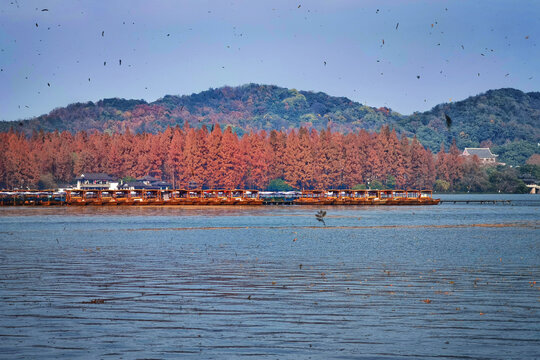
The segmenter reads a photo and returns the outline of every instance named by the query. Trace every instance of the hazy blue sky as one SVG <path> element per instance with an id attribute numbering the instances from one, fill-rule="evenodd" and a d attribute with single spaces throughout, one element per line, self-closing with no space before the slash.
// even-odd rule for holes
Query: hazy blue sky
<path id="1" fill-rule="evenodd" d="M 447 1 L 360 1 L 320 0 L 276 1 L 119 1 L 3 0 L 0 5 L 0 120 L 12 120 L 33 117 L 73 102 L 95 101 L 108 97 L 132 98 L 153 101 L 167 94 L 184 95 L 226 85 L 234 86 L 253 82 L 306 90 L 322 91 L 335 96 L 344 96 L 371 106 L 387 106 L 403 114 L 426 110 L 439 103 L 460 100 L 493 88 L 512 87 L 525 91 L 538 91 L 540 80 L 540 50 L 538 43 L 540 32 L 540 1 L 455 0 Z"/>

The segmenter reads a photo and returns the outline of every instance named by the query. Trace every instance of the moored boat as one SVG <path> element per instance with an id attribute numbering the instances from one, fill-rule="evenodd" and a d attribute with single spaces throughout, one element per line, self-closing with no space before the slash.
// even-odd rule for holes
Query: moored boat
<path id="1" fill-rule="evenodd" d="M 40 206 L 63 205 L 78 206 L 97 205 L 101 206 L 122 205 L 251 205 L 274 204 L 276 201 L 269 200 L 266 192 L 264 199 L 260 198 L 258 190 L 250 190 L 238 189 L 230 190 L 222 189 L 160 190 L 156 189 L 112 190 L 102 190 L 90 189 L 86 190 L 74 189 L 69 189 L 61 192 L 56 192 L 52 190 L 28 190 L 0 191 L 0 205 L 23 206 Z M 353 190 L 349 189 L 329 190 L 317 189 L 319 190 L 305 190 L 300 193 L 295 193 L 293 198 L 288 200 L 287 204 L 310 205 L 437 205 L 441 199 L 433 199 L 432 190 L 383 190 L 365 189 Z"/>
<path id="2" fill-rule="evenodd" d="M 325 190 L 303 190 L 300 198 L 294 200 L 293 203 L 301 205 L 328 205 L 332 204 L 333 200 L 328 198 Z"/>

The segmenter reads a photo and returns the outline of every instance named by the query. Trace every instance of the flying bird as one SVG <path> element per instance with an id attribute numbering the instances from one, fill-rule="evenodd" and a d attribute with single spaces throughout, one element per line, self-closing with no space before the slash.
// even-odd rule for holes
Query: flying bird
<path id="1" fill-rule="evenodd" d="M 445 115 L 446 123 L 448 130 L 451 127 L 452 123 L 452 119 L 447 114 L 443 114 Z"/>
<path id="2" fill-rule="evenodd" d="M 42 12 L 46 11 L 50 11 L 46 8 L 45 8 L 41 10 Z"/>
<path id="3" fill-rule="evenodd" d="M 325 227 L 326 225 L 324 219 L 324 218 L 326 215 L 326 211 L 322 210 L 319 210 L 315 215 L 316 219 L 324 224 Z"/>
<path id="4" fill-rule="evenodd" d="M 324 65 L 325 67 L 327 63 L 325 62 L 327 61 L 324 61 Z"/>
<path id="5" fill-rule="evenodd" d="M 102 37 L 104 37 L 104 31 L 102 31 Z"/>
<path id="6" fill-rule="evenodd" d="M 50 87 L 50 83 L 47 83 L 48 87 Z"/>
<path id="7" fill-rule="evenodd" d="M 36 23 L 35 26 L 38 27 L 38 23 Z"/>
<path id="8" fill-rule="evenodd" d="M 399 26 L 399 21 L 396 25 L 396 28 L 395 29 L 397 30 Z"/>
<path id="9" fill-rule="evenodd" d="M 420 75 L 417 75 L 417 79 L 420 79 Z"/>
<path id="10" fill-rule="evenodd" d="M 122 63 L 122 61 L 120 58 L 119 60 L 119 64 L 121 67 Z"/>

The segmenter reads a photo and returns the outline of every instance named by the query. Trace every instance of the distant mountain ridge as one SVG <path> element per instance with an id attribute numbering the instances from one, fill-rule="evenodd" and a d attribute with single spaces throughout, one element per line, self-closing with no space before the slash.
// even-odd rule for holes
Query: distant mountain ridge
<path id="1" fill-rule="evenodd" d="M 385 108 L 378 109 L 362 105 L 344 97 L 333 97 L 321 92 L 316 93 L 283 88 L 271 85 L 248 84 L 243 86 L 212 89 L 195 94 L 181 96 L 167 95 L 149 104 L 143 100 L 105 99 L 96 102 L 78 103 L 55 109 L 48 114 L 22 121 L 21 130 L 29 133 L 34 130 L 55 131 L 93 131 L 124 131 L 129 128 L 133 132 L 161 132 L 168 126 L 183 126 L 186 121 L 194 127 L 219 123 L 222 127 L 231 126 L 236 132 L 296 128 L 304 126 L 320 129 L 330 126 L 337 131 L 350 131 L 358 129 L 378 130 L 383 124 L 394 124 L 402 116 Z M 0 131 L 7 131 L 15 122 L 0 122 Z"/>
<path id="2" fill-rule="evenodd" d="M 55 109 L 49 113 L 29 120 L 0 122 L 0 131 L 8 131 L 11 127 L 30 134 L 34 131 L 90 131 L 123 132 L 128 129 L 133 132 L 160 132 L 171 126 L 182 126 L 187 122 L 191 127 L 210 126 L 218 123 L 223 127 L 230 127 L 239 134 L 250 131 L 297 128 L 301 126 L 318 129 L 330 127 L 333 131 L 346 132 L 361 130 L 376 131 L 383 125 L 387 125 L 408 136 L 416 136 L 424 145 L 437 152 L 443 142 L 448 146 L 454 138 L 460 148 L 487 145 L 502 153 L 516 153 L 520 159 L 538 151 L 535 146 L 540 140 L 540 92 L 525 93 L 519 90 L 507 88 L 489 91 L 457 102 L 440 104 L 428 111 L 405 116 L 386 108 L 369 107 L 344 97 L 334 97 L 321 92 L 301 91 L 270 85 L 247 84 L 242 86 L 211 89 L 196 94 L 180 96 L 169 95 L 150 103 L 143 100 L 104 99 L 97 102 L 77 103 Z M 447 126 L 445 114 L 451 118 L 451 127 Z"/>

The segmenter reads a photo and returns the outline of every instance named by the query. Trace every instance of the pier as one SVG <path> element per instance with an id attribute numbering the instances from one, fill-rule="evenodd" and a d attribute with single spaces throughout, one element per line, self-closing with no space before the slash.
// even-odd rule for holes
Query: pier
<path id="1" fill-rule="evenodd" d="M 513 200 L 440 200 L 440 203 L 451 203 L 456 204 L 463 203 L 470 204 L 468 203 L 485 204 L 511 204 Z"/>

